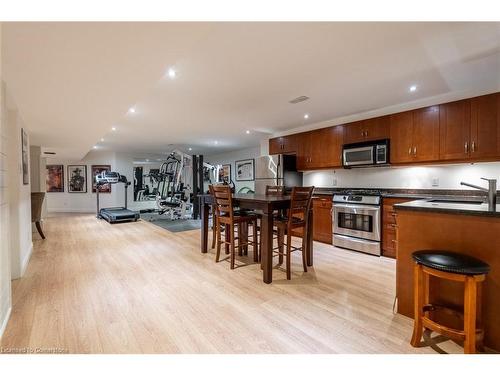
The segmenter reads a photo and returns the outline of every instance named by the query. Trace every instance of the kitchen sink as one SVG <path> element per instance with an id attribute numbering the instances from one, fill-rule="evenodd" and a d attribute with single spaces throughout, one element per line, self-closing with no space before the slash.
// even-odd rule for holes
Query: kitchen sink
<path id="1" fill-rule="evenodd" d="M 484 203 L 483 201 L 471 200 L 457 200 L 437 199 L 432 199 L 427 202 L 436 203 L 441 203 L 460 204 L 480 205 Z"/>

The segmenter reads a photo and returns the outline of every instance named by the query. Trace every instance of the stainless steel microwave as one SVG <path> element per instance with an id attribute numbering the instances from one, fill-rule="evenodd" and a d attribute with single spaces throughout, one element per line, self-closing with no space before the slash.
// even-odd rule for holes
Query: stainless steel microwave
<path id="1" fill-rule="evenodd" d="M 343 147 L 342 159 L 344 168 L 375 166 L 383 166 L 389 164 L 389 138 L 381 140 L 350 144 L 345 144 Z"/>

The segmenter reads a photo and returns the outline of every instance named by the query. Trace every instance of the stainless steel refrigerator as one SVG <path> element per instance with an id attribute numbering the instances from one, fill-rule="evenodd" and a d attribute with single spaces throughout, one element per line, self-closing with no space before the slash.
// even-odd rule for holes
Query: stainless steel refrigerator
<path id="1" fill-rule="evenodd" d="M 296 155 L 270 155 L 268 156 L 262 156 L 255 159 L 255 194 L 265 194 L 266 188 L 267 185 L 274 186 L 284 186 L 287 188 L 291 188 L 295 186 L 302 186 L 302 172 L 298 172 L 296 166 Z"/>

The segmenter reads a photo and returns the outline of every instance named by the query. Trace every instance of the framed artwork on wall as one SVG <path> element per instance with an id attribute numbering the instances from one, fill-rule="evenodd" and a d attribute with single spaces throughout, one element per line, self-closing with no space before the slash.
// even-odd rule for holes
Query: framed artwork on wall
<path id="1" fill-rule="evenodd" d="M 68 193 L 87 193 L 87 165 L 67 165 L 68 185 Z"/>
<path id="2" fill-rule="evenodd" d="M 223 164 L 219 170 L 218 182 L 220 183 L 224 183 L 224 182 L 228 184 L 231 180 L 231 165 L 229 164 Z"/>
<path id="3" fill-rule="evenodd" d="M 255 166 L 254 165 L 254 159 L 245 159 L 247 160 L 243 160 L 235 161 L 235 177 L 236 181 L 253 181 L 254 179 Z"/>
<path id="4" fill-rule="evenodd" d="M 64 165 L 46 165 L 47 176 L 46 179 L 46 192 L 64 192 Z"/>
<path id="5" fill-rule="evenodd" d="M 23 181 L 23 185 L 28 185 L 29 183 L 29 176 L 28 155 L 28 139 L 27 134 L 24 129 L 21 129 L 22 151 L 22 167 Z"/>
<path id="6" fill-rule="evenodd" d="M 91 166 L 92 186 L 92 192 L 95 193 L 96 191 L 96 179 L 95 177 L 99 174 L 104 171 L 111 171 L 111 166 L 109 165 L 93 165 Z M 99 192 L 102 193 L 111 193 L 111 185 L 109 184 L 105 184 L 107 185 L 102 185 Z"/>

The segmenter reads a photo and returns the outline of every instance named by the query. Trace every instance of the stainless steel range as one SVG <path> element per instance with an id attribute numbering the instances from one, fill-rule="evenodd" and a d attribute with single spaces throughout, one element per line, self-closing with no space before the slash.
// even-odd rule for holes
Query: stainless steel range
<path id="1" fill-rule="evenodd" d="M 381 200 L 380 191 L 376 190 L 349 190 L 342 194 L 336 194 L 333 198 L 333 208 L 332 212 L 333 226 L 333 245 L 380 256 L 381 254 Z"/>

